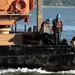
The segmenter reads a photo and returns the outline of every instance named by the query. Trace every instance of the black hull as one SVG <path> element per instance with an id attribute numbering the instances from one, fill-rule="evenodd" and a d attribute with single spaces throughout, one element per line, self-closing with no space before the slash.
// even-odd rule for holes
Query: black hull
<path id="1" fill-rule="evenodd" d="M 22 46 L 20 45 L 16 46 L 0 46 L 0 67 L 8 68 L 10 67 L 15 68 L 19 67 L 23 68 L 21 67 L 36 68 L 40 68 L 40 67 L 45 70 L 50 71 L 55 71 L 70 70 L 74 70 L 75 68 L 75 51 L 74 47 L 67 45 L 66 46 L 62 45 L 61 47 L 61 45 L 55 46 L 57 45 L 50 46 L 52 45 L 48 46 L 38 46 L 26 45 L 28 46 L 24 45 Z"/>
<path id="2" fill-rule="evenodd" d="M 42 70 L 51 71 L 57 72 L 58 71 L 66 71 L 71 70 L 75 70 L 75 66 L 53 66 L 55 67 L 49 66 L 45 66 L 47 67 L 43 67 Z"/>

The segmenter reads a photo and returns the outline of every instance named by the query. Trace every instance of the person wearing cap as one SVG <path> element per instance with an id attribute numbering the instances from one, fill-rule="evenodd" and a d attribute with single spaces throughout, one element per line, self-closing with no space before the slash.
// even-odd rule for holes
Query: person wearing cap
<path id="1" fill-rule="evenodd" d="M 51 18 L 50 18 L 46 19 L 46 20 L 42 22 L 41 27 L 39 32 L 42 33 L 43 33 L 44 25 L 52 23 L 51 22 Z"/>
<path id="2" fill-rule="evenodd" d="M 53 21 L 53 27 L 54 37 L 54 41 L 57 46 L 61 41 L 61 37 L 62 29 L 62 22 L 60 18 L 60 14 L 57 14 L 55 19 Z"/>

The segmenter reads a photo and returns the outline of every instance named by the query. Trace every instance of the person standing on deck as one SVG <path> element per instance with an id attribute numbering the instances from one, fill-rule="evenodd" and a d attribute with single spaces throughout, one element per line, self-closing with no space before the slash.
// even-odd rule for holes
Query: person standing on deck
<path id="1" fill-rule="evenodd" d="M 44 27 L 44 25 L 52 23 L 51 22 L 51 18 L 50 18 L 46 19 L 46 20 L 42 22 L 41 27 L 39 32 L 42 33 L 43 33 Z"/>
<path id="2" fill-rule="evenodd" d="M 53 21 L 53 26 L 54 38 L 54 42 L 57 46 L 61 41 L 61 37 L 62 31 L 62 21 L 60 19 L 60 14 L 57 14 L 55 19 Z"/>

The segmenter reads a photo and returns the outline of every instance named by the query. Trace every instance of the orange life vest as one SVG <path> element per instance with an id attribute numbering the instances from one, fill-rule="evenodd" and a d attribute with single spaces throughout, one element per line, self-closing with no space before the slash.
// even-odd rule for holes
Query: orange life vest
<path id="1" fill-rule="evenodd" d="M 62 27 L 61 22 L 59 19 L 56 24 L 56 28 L 61 28 Z"/>

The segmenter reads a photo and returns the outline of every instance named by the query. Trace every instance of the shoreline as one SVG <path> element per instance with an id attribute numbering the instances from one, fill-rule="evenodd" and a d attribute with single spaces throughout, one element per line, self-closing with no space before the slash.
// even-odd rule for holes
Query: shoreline
<path id="1" fill-rule="evenodd" d="M 42 6 L 45 8 L 75 8 L 75 6 Z"/>
<path id="2" fill-rule="evenodd" d="M 41 6 L 44 8 L 75 8 L 75 6 Z M 37 7 L 36 5 L 35 7 Z"/>

